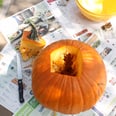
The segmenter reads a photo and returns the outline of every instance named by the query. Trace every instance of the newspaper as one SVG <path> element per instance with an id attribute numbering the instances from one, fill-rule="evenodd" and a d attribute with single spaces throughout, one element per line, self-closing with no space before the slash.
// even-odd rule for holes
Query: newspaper
<path id="1" fill-rule="evenodd" d="M 16 52 L 20 52 L 18 50 L 20 42 L 21 36 L 21 31 L 29 26 L 27 22 L 28 19 L 32 20 L 35 24 L 39 34 L 46 40 L 46 46 L 53 42 L 57 41 L 61 39 L 71 38 L 72 39 L 81 41 L 86 43 L 96 49 L 103 59 L 106 67 L 107 73 L 107 85 L 106 90 L 103 95 L 93 108 L 88 111 L 78 114 L 72 115 L 75 116 L 111 116 L 115 116 L 116 112 L 116 94 L 115 90 L 116 86 L 116 55 L 115 57 L 116 51 L 116 40 L 115 17 L 109 20 L 106 25 L 104 22 L 99 23 L 95 23 L 85 19 L 81 14 L 78 9 L 76 5 L 74 0 L 65 1 L 65 0 L 45 0 L 43 1 L 12 16 L 7 18 L 0 22 L 0 60 L 0 104 L 7 108 L 8 110 L 12 112 L 14 116 L 37 116 L 35 115 L 42 116 L 73 116 L 71 115 L 67 115 L 52 111 L 52 110 L 45 108 L 40 104 L 38 102 L 34 97 L 32 92 L 31 83 L 31 75 L 33 58 L 26 62 L 22 61 L 23 80 L 24 86 L 24 93 L 25 103 L 21 104 L 19 102 L 18 96 L 17 75 Z M 40 32 L 40 26 L 44 30 Z"/>

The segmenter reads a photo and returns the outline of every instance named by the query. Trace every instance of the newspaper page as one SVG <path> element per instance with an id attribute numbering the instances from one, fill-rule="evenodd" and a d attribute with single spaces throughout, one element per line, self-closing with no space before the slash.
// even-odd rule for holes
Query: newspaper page
<path id="1" fill-rule="evenodd" d="M 116 50 L 116 43 L 115 24 L 114 19 L 109 20 L 110 23 L 103 25 L 103 23 L 99 23 L 97 24 L 87 20 L 83 18 L 73 0 L 69 1 L 61 0 L 56 1 L 54 0 L 46 0 L 41 2 L 14 15 L 0 22 L 0 29 L 2 41 L 0 41 L 0 104 L 4 106 L 16 116 L 36 116 L 34 115 L 43 116 L 66 116 L 65 114 L 57 113 L 59 112 L 54 112 L 49 109 L 45 108 L 40 104 L 36 100 L 33 95 L 31 85 L 31 77 L 32 65 L 33 59 L 28 60 L 30 61 L 24 62 L 22 61 L 23 80 L 24 88 L 24 93 L 25 103 L 21 104 L 19 102 L 18 96 L 17 75 L 16 52 L 18 52 L 22 31 L 24 29 L 28 27 L 29 25 L 27 22 L 28 19 L 32 20 L 35 24 L 39 34 L 46 40 L 46 46 L 55 41 L 62 39 L 70 38 L 78 40 L 86 43 L 96 49 L 103 59 L 106 66 L 107 74 L 107 85 L 106 90 L 101 98 L 93 108 L 88 111 L 75 115 L 74 116 L 112 116 L 116 114 L 115 96 L 116 96 L 115 88 L 116 84 L 116 75 L 115 71 L 116 65 L 116 56 L 115 58 Z M 111 25 L 107 28 L 107 24 Z M 6 26 L 8 28 L 2 28 Z M 71 114 L 67 116 L 72 116 Z"/>

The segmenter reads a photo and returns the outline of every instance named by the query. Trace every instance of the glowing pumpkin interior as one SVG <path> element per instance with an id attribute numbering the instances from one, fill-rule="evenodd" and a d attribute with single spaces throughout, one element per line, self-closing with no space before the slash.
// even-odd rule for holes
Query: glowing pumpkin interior
<path id="1" fill-rule="evenodd" d="M 50 56 L 51 62 L 51 72 L 59 73 L 61 74 L 73 76 L 79 76 L 79 72 L 81 72 L 81 57 L 78 57 L 78 55 L 80 55 L 79 51 L 76 47 L 70 46 L 64 46 L 62 47 L 61 47 L 53 51 Z"/>

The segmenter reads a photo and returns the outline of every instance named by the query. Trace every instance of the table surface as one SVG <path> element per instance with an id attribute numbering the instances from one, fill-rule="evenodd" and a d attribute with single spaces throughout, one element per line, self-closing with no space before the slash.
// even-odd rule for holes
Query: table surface
<path id="1" fill-rule="evenodd" d="M 10 16 L 20 11 L 25 9 L 26 8 L 30 7 L 40 2 L 41 1 L 43 0 L 24 0 L 26 1 L 22 0 L 4 0 L 3 5 L 0 10 L 1 14 L 0 12 L 0 20 Z"/>
<path id="2" fill-rule="evenodd" d="M 3 116 L 12 116 L 12 113 L 8 110 L 2 106 L 0 104 L 0 115 Z"/>

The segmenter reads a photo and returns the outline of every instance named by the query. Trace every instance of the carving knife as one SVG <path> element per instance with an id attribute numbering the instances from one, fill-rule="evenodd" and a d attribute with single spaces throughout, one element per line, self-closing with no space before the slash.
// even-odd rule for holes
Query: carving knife
<path id="1" fill-rule="evenodd" d="M 23 103 L 24 102 L 23 91 L 23 87 L 22 74 L 22 68 L 21 64 L 20 55 L 18 52 L 16 56 L 17 56 L 17 74 L 18 78 L 17 76 L 18 80 L 18 85 L 19 99 L 20 103 Z"/>

